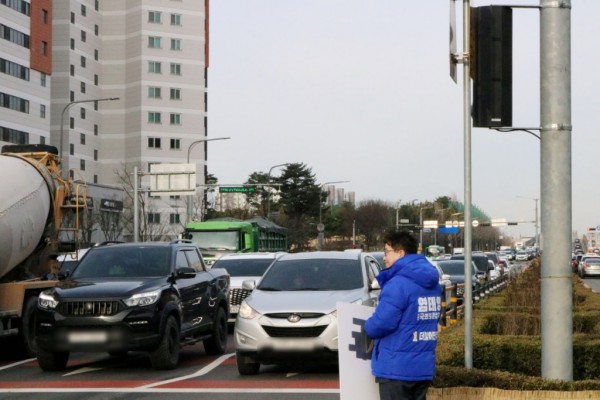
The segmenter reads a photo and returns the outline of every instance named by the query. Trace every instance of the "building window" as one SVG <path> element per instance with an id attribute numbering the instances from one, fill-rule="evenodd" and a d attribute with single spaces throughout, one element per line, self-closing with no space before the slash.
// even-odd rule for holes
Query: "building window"
<path id="1" fill-rule="evenodd" d="M 181 64 L 177 63 L 171 63 L 170 66 L 170 71 L 171 75 L 181 75 Z"/>
<path id="2" fill-rule="evenodd" d="M 75 93 L 74 91 L 70 91 L 70 101 L 75 101 Z"/>
<path id="3" fill-rule="evenodd" d="M 75 39 L 71 38 L 70 41 L 70 49 L 73 50 L 75 49 Z"/>
<path id="4" fill-rule="evenodd" d="M 155 124 L 160 124 L 161 122 L 161 113 L 159 112 L 148 112 L 148 123 Z"/>
<path id="5" fill-rule="evenodd" d="M 75 127 L 75 121 L 74 117 L 70 117 L 70 124 L 69 122 L 70 129 L 74 129 Z"/>
<path id="6" fill-rule="evenodd" d="M 161 37 L 151 36 L 149 37 L 148 38 L 148 47 L 151 48 L 161 48 Z"/>
<path id="7" fill-rule="evenodd" d="M 72 143 L 70 144 L 69 145 L 69 153 L 70 155 L 74 155 L 74 144 Z"/>
<path id="8" fill-rule="evenodd" d="M 153 73 L 161 73 L 161 63 L 159 62 L 153 61 L 149 61 L 148 67 L 149 66 L 148 72 Z"/>
<path id="9" fill-rule="evenodd" d="M 46 41 L 42 41 L 41 44 L 42 55 L 43 54 L 45 57 L 48 53 L 48 43 Z"/>
<path id="10" fill-rule="evenodd" d="M 94 59 L 97 61 L 99 58 L 99 52 L 96 48 L 94 51 Z"/>
<path id="11" fill-rule="evenodd" d="M 149 212 L 148 215 L 148 223 L 151 224 L 160 224 L 160 213 L 155 213 Z"/>
<path id="12" fill-rule="evenodd" d="M 181 50 L 181 39 L 171 39 L 171 50 Z"/>
<path id="13" fill-rule="evenodd" d="M 98 177 L 95 173 L 93 176 L 93 182 L 94 184 L 98 184 Z"/>
<path id="14" fill-rule="evenodd" d="M 80 117 L 81 119 L 85 119 L 86 117 L 86 112 L 85 108 L 81 107 L 80 110 Z"/>
<path id="15" fill-rule="evenodd" d="M 98 150 L 96 149 L 94 149 L 94 156 L 93 156 L 95 161 L 99 160 L 98 159 Z"/>
<path id="16" fill-rule="evenodd" d="M 175 149 L 177 150 L 181 148 L 180 145 L 180 139 L 170 139 L 170 149 Z"/>
<path id="17" fill-rule="evenodd" d="M 99 0 L 95 0 L 94 7 L 97 12 L 99 9 Z"/>
<path id="18" fill-rule="evenodd" d="M 177 113 L 171 113 L 170 116 L 170 124 L 173 125 L 180 125 L 181 123 L 181 114 Z"/>
<path id="19" fill-rule="evenodd" d="M 40 136 L 40 144 L 42 145 L 46 144 L 46 138 L 44 136 Z"/>
<path id="20" fill-rule="evenodd" d="M 99 27 L 96 23 L 94 26 L 94 30 L 95 36 L 98 36 L 99 34 Z"/>
<path id="21" fill-rule="evenodd" d="M 153 11 L 149 11 L 148 16 L 148 22 L 153 23 L 160 23 L 161 21 L 161 12 Z"/>
<path id="22" fill-rule="evenodd" d="M 181 89 L 175 88 L 171 88 L 170 91 L 170 99 L 173 100 L 181 100 Z"/>
<path id="23" fill-rule="evenodd" d="M 86 7 L 85 5 L 81 5 L 81 14 L 82 16 L 86 16 Z"/>
<path id="24" fill-rule="evenodd" d="M 86 66 L 86 60 L 85 56 L 80 56 L 80 63 L 81 67 L 85 68 Z"/>
<path id="25" fill-rule="evenodd" d="M 171 23 L 171 25 L 175 25 L 180 26 L 181 24 L 181 15 L 179 14 L 171 14 L 171 19 L 170 17 Z"/>
<path id="26" fill-rule="evenodd" d="M 23 47 L 28 48 L 30 47 L 30 36 L 24 33 L 5 25 L 0 22 L 0 38 L 4 39 Z"/>
<path id="27" fill-rule="evenodd" d="M 45 118 L 46 116 L 46 106 L 42 104 L 41 106 L 40 104 L 40 116 L 41 118 Z"/>
<path id="28" fill-rule="evenodd" d="M 49 23 L 48 22 L 48 11 L 44 9 L 42 9 L 42 22 L 45 24 Z"/>
<path id="29" fill-rule="evenodd" d="M 72 63 L 70 66 L 70 75 L 73 76 L 75 75 L 75 67 Z"/>
<path id="30" fill-rule="evenodd" d="M 86 86 L 85 82 L 80 82 L 80 89 L 81 93 L 86 93 Z"/>
<path id="31" fill-rule="evenodd" d="M 46 87 L 47 83 L 47 74 L 43 73 L 41 73 L 40 78 L 40 83 L 42 87 Z"/>
<path id="32" fill-rule="evenodd" d="M 80 162 L 80 167 L 81 171 L 85 171 L 85 160 L 81 159 Z"/>
<path id="33" fill-rule="evenodd" d="M 1 58 L 0 59 L 0 72 L 10 75 L 17 78 L 29 81 L 30 77 L 30 70 L 29 68 L 14 62 Z"/>
<path id="34" fill-rule="evenodd" d="M 97 86 L 99 85 L 99 76 L 96 74 L 94 74 L 94 85 Z"/>
<path id="35" fill-rule="evenodd" d="M 18 130 L 0 126 L 0 140 L 11 143 L 18 144 L 29 144 L 28 132 Z"/>
<path id="36" fill-rule="evenodd" d="M 29 113 L 29 101 L 25 99 L 15 96 L 0 92 L 0 107 L 6 108 L 26 113 Z"/>
<path id="37" fill-rule="evenodd" d="M 81 40 L 82 42 L 86 42 L 86 32 L 82 30 L 81 33 Z"/>
<path id="38" fill-rule="evenodd" d="M 80 133 L 80 143 L 81 145 L 85 145 L 86 143 L 86 135 L 84 133 Z"/>
<path id="39" fill-rule="evenodd" d="M 179 224 L 180 222 L 180 216 L 179 214 L 175 214 L 171 213 L 170 216 L 170 224 Z"/>
<path id="40" fill-rule="evenodd" d="M 161 138 L 151 137 L 149 137 L 148 140 L 148 147 L 151 148 L 160 149 L 161 147 Z"/>
<path id="41" fill-rule="evenodd" d="M 97 136 L 98 136 L 98 133 L 99 129 L 97 124 L 94 124 L 93 131 L 94 131 L 94 135 Z"/>
<path id="42" fill-rule="evenodd" d="M 75 22 L 75 14 L 76 13 L 72 12 L 70 14 L 70 20 L 73 25 Z"/>
<path id="43" fill-rule="evenodd" d="M 148 90 L 148 97 L 153 98 L 161 98 L 161 88 L 159 87 L 149 87 Z"/>

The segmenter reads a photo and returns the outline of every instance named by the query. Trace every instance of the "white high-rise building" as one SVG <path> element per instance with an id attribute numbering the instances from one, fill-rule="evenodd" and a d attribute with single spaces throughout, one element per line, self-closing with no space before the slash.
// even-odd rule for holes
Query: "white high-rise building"
<path id="1" fill-rule="evenodd" d="M 70 175 L 94 183 L 119 184 L 115 171 L 122 171 L 125 165 L 138 165 L 143 173 L 151 163 L 187 163 L 188 148 L 195 141 L 206 138 L 206 117 L 207 37 L 208 21 L 205 1 L 161 0 L 72 0 L 54 2 L 53 35 L 54 55 L 52 77 L 52 144 L 62 149 L 63 169 L 70 171 Z M 198 163 L 197 183 L 203 185 L 206 165 L 205 146 L 195 146 L 189 161 Z"/>
<path id="2" fill-rule="evenodd" d="M 0 146 L 11 144 L 47 143 L 49 137 L 50 119 L 50 79 L 52 56 L 51 30 L 52 0 L 41 0 L 32 2 L 21 0 L 3 1 L 0 5 Z"/>

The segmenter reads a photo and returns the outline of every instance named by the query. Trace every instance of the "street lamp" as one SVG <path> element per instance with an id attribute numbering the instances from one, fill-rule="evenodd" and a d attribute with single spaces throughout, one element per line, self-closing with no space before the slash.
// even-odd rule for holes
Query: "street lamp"
<path id="1" fill-rule="evenodd" d="M 271 180 L 271 173 L 274 168 L 291 165 L 289 164 L 291 163 L 282 163 L 284 164 L 280 164 L 272 166 L 269 170 L 268 175 L 267 184 L 270 184 Z M 267 191 L 267 219 L 270 219 L 270 188 L 271 190 L 270 186 Z"/>
<path id="2" fill-rule="evenodd" d="M 323 186 L 333 184 L 343 183 L 347 183 L 351 181 L 331 181 L 329 182 L 325 182 L 320 185 L 319 186 L 319 224 L 317 225 L 317 229 L 319 233 L 318 236 L 318 250 L 321 250 L 323 246 L 324 233 L 324 226 L 322 223 L 322 206 L 321 195 Z"/>
<path id="3" fill-rule="evenodd" d="M 187 164 L 191 163 L 190 162 L 190 154 L 192 149 L 196 144 L 210 141 L 221 140 L 226 140 L 231 138 L 229 137 L 220 137 L 218 138 L 209 138 L 201 139 L 194 141 L 188 146 L 187 153 Z M 187 197 L 186 218 L 187 222 L 191 221 L 192 207 L 192 203 L 191 198 L 190 200 L 191 195 Z"/>
<path id="4" fill-rule="evenodd" d="M 66 111 L 76 104 L 83 103 L 95 102 L 104 101 L 110 101 L 119 100 L 119 97 L 112 97 L 110 98 L 100 98 L 83 100 L 73 101 L 66 104 L 63 109 L 61 113 L 60 132 L 59 154 L 61 159 L 61 164 L 63 157 L 64 123 L 64 116 Z M 68 177 L 65 175 L 66 169 L 62 167 L 63 173 L 63 177 L 66 178 Z"/>
<path id="5" fill-rule="evenodd" d="M 538 239 L 538 231 L 539 227 L 538 220 L 538 204 L 539 198 L 533 198 L 521 196 L 516 196 L 516 197 L 525 199 L 534 200 L 535 202 L 535 244 L 536 250 L 539 250 L 538 245 L 539 244 Z"/>

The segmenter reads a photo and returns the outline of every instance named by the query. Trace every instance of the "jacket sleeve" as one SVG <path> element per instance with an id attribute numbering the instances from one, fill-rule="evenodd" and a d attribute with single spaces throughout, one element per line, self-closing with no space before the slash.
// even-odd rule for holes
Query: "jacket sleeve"
<path id="1" fill-rule="evenodd" d="M 404 311 L 407 306 L 407 297 L 402 287 L 400 279 L 392 279 L 381 291 L 378 304 L 372 316 L 365 322 L 365 331 L 368 336 L 373 339 L 378 339 L 386 336 L 396 331 L 400 323 Z"/>

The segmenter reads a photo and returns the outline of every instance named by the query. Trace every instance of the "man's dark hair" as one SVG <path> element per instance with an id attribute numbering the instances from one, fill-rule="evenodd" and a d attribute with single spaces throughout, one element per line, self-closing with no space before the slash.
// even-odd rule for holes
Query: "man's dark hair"
<path id="1" fill-rule="evenodd" d="M 404 250 L 408 254 L 413 254 L 417 253 L 418 249 L 418 242 L 416 238 L 408 231 L 392 231 L 387 233 L 384 237 L 384 244 L 388 245 L 397 251 L 400 250 Z"/>

